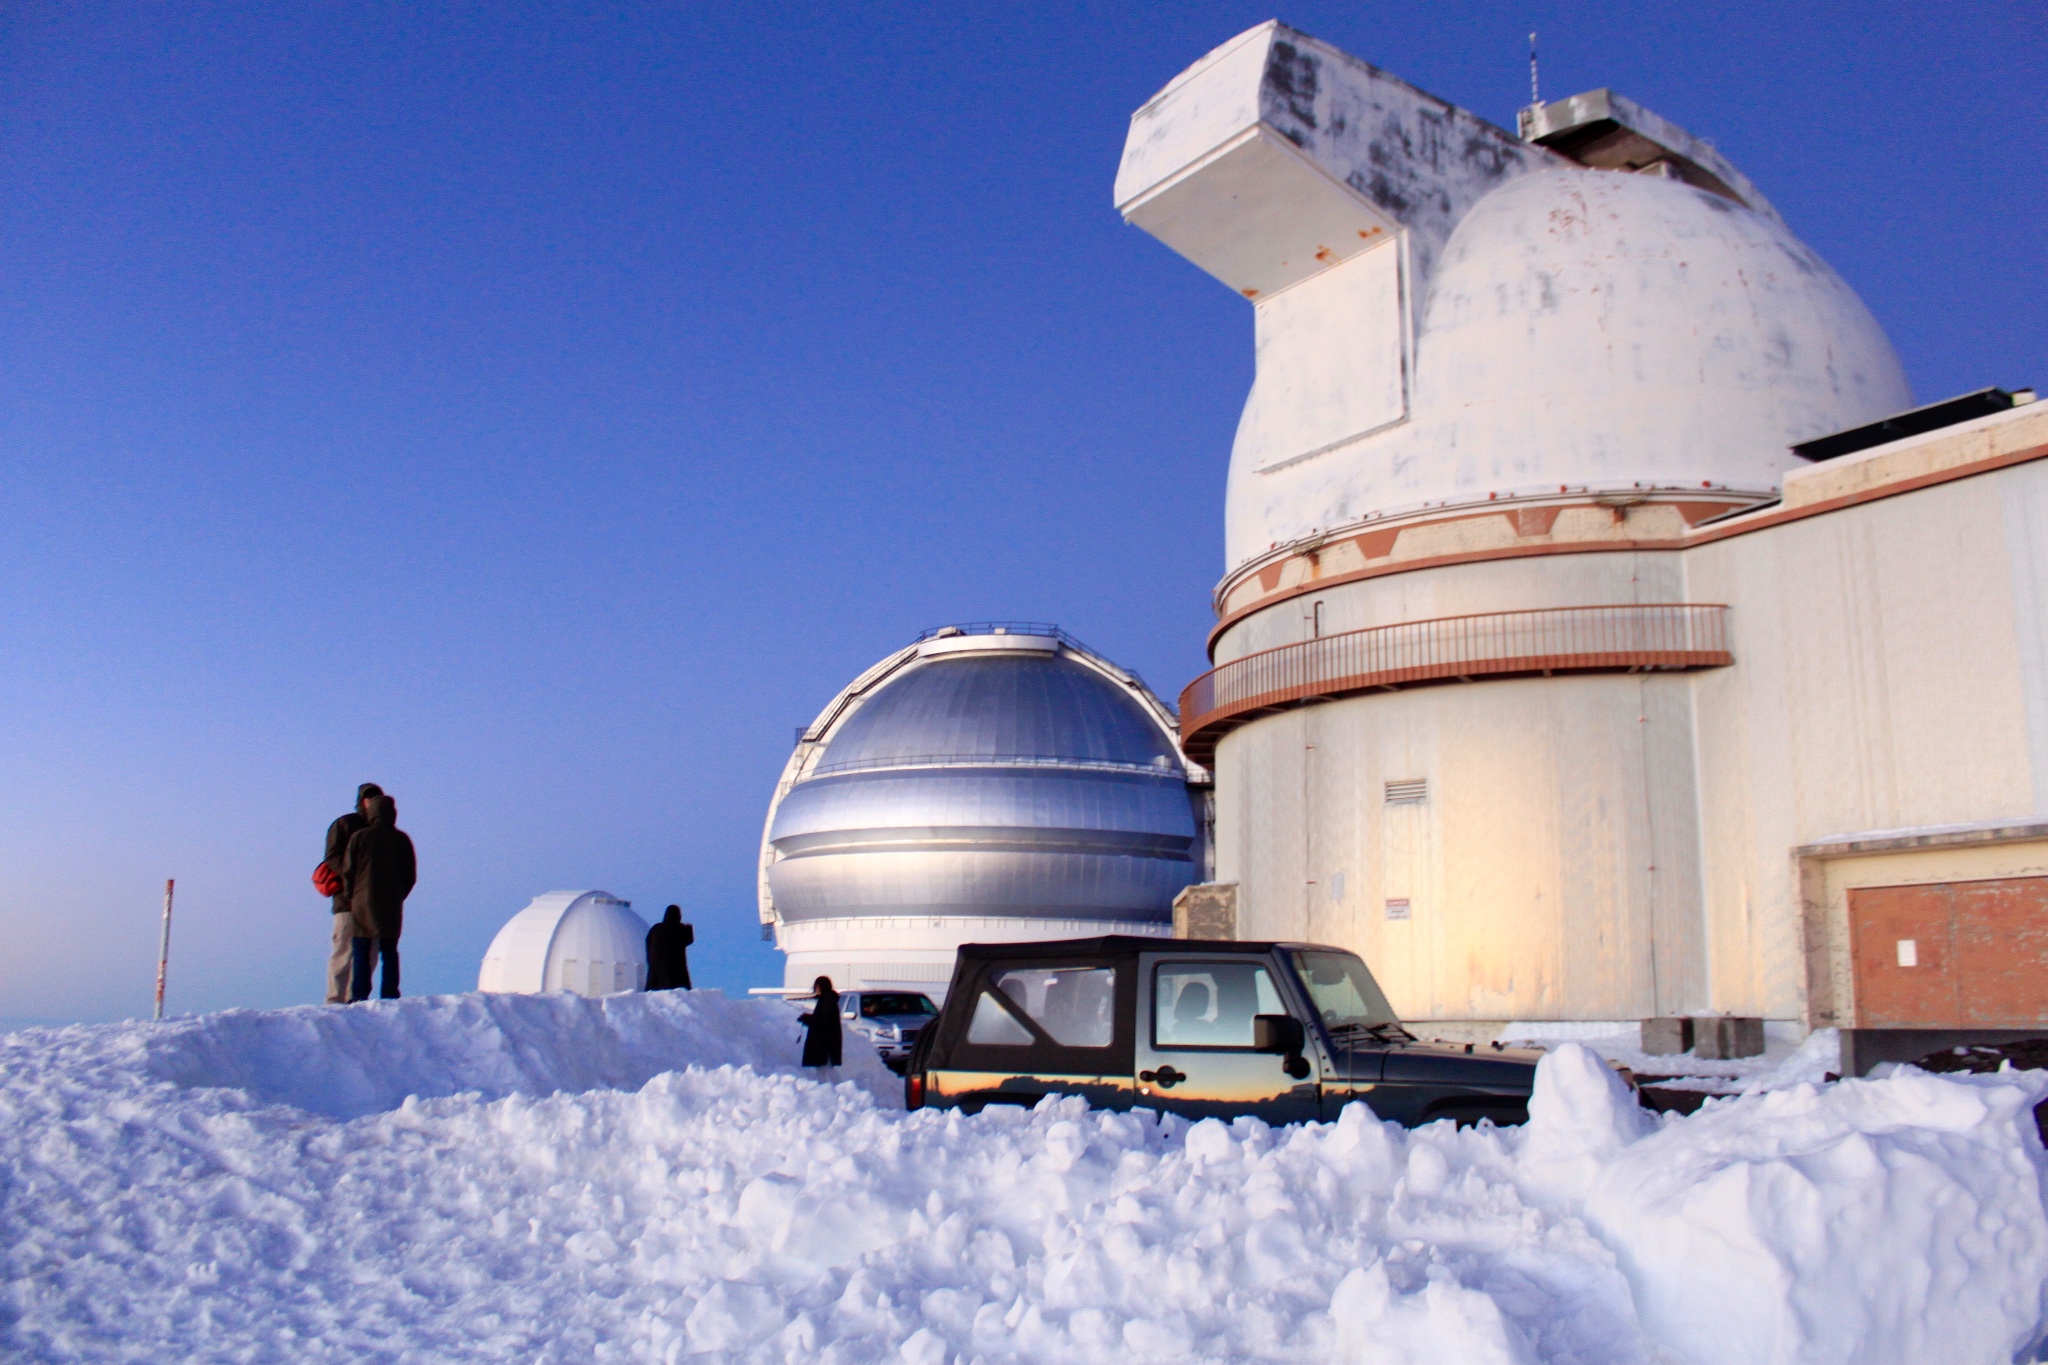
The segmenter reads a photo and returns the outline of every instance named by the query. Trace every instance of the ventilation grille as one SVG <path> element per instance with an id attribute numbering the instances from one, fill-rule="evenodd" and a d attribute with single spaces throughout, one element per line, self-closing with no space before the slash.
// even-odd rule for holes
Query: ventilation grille
<path id="1" fill-rule="evenodd" d="M 1387 804 L 1401 804 L 1425 802 L 1428 798 L 1428 784 L 1426 778 L 1390 780 L 1385 783 L 1385 800 Z"/>

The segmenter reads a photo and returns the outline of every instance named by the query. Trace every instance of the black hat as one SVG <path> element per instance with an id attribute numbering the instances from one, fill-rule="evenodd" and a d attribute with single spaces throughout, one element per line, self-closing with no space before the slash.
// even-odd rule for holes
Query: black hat
<path id="1" fill-rule="evenodd" d="M 381 796 L 385 794 L 381 786 L 372 782 L 367 782 L 359 785 L 357 799 L 358 805 L 369 798 Z"/>

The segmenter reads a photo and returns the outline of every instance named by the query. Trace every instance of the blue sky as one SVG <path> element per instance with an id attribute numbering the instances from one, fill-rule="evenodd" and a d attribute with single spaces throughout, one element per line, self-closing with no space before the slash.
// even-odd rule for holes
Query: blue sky
<path id="1" fill-rule="evenodd" d="M 468 989 L 494 929 L 538 891 L 596 885 L 651 911 L 677 900 L 699 925 L 699 982 L 736 988 L 779 980 L 779 958 L 758 940 L 752 885 L 762 816 L 792 735 L 854 674 L 928 625 L 971 619 L 1052 619 L 1172 694 L 1202 668 L 1229 442 L 1251 371 L 1249 306 L 1116 217 L 1109 192 L 1129 112 L 1201 53 L 1274 12 L 1244 5 L 61 5 L 27 2 L 0 13 L 0 724 L 0 1018 L 107 1019 L 148 1010 L 162 879 L 179 879 L 172 1012 L 317 1000 L 329 919 L 308 881 L 324 827 L 366 778 L 392 790 L 422 858 L 405 941 L 410 992 Z M 2048 127 L 2048 11 L 2026 4 L 1660 6 L 1299 4 L 1277 16 L 1509 127 L 1527 92 L 1526 32 L 1540 30 L 1547 98 L 1608 84 L 1719 145 L 1861 294 L 1893 337 L 1920 399 L 2048 380 L 2042 128 Z"/>

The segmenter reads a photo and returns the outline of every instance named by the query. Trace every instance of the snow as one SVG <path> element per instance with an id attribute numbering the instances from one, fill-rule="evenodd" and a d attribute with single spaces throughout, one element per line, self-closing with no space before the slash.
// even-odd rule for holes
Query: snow
<path id="1" fill-rule="evenodd" d="M 825 1082 L 799 1069 L 793 1008 L 701 991 L 613 997 L 470 995 L 23 1032 L 0 1037 L 0 1358 L 30 1361 L 909 1361 L 1270 1360 L 1608 1365 L 2006 1362 L 2029 1358 L 2043 1330 L 2048 1257 L 2042 1152 L 2029 1109 L 2048 1094 L 2048 1072 L 1935 1077 L 1913 1070 L 1820 1086 L 1782 1058 L 1770 1083 L 1683 1117 L 1642 1112 L 1615 1073 L 1587 1046 L 1562 1043 L 1544 1059 L 1526 1128 L 1401 1130 L 1352 1105 L 1337 1122 L 1284 1128 L 1091 1111 L 1072 1099 L 982 1113 L 901 1112 L 898 1084 L 853 1035 L 841 1076 Z"/>
<path id="2" fill-rule="evenodd" d="M 1656 1055 L 1641 1051 L 1639 1024 L 1605 1022 L 1580 1024 L 1545 1022 L 1512 1024 L 1501 1032 L 1501 1041 L 1550 1048 L 1566 1041 L 1578 1042 L 1609 1060 L 1619 1062 L 1640 1076 L 1681 1077 L 1710 1089 L 1717 1080 L 1731 1093 L 1740 1091 L 1746 1081 L 1771 1072 L 1797 1054 L 1823 1063 L 1822 1070 L 1807 1077 L 1817 1083 L 1826 1071 L 1839 1071 L 1839 1034 L 1834 1028 L 1808 1032 L 1790 1021 L 1766 1021 L 1766 1051 L 1760 1056 L 1709 1060 L 1692 1054 Z"/>
<path id="3" fill-rule="evenodd" d="M 1773 1021 L 1766 1024 L 1766 1052 L 1757 1056 L 1727 1059 L 1702 1059 L 1692 1054 L 1656 1055 L 1641 1052 L 1638 1026 L 1607 1023 L 1577 1024 L 1537 1023 L 1512 1025 L 1501 1037 L 1516 1044 L 1554 1048 L 1566 1041 L 1575 1041 L 1609 1061 L 1624 1065 L 1639 1077 L 1674 1078 L 1656 1081 L 1659 1088 L 1722 1094 L 1750 1094 L 1802 1084 L 1821 1084 L 1829 1074 L 1841 1072 L 1839 1032 L 1834 1029 L 1807 1031 L 1789 1022 Z"/>

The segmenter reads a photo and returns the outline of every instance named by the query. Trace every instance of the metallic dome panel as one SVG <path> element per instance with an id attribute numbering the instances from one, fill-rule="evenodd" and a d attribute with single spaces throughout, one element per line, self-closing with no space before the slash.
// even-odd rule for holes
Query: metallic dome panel
<path id="1" fill-rule="evenodd" d="M 782 796 L 767 834 L 775 859 L 766 871 L 776 913 L 782 921 L 908 916 L 1167 922 L 1174 894 L 1198 878 L 1196 829 L 1182 760 L 1171 736 L 1124 684 L 1085 662 L 1046 650 L 1007 652 L 977 650 L 928 656 L 880 686 L 829 735 L 815 765 Z"/>
<path id="2" fill-rule="evenodd" d="M 1181 763 L 1172 743 L 1135 700 L 1100 673 L 1061 655 L 1013 654 L 941 656 L 923 661 L 881 689 L 852 714 L 831 738 L 816 773 L 887 764 L 1023 758 L 1133 764 L 1181 775 Z"/>

